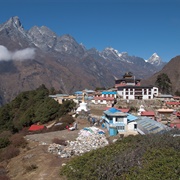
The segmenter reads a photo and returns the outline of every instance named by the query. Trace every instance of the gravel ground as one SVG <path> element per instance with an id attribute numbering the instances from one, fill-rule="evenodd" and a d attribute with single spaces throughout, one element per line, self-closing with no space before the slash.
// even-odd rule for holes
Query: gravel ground
<path id="1" fill-rule="evenodd" d="M 42 143 L 51 144 L 53 139 L 55 138 L 67 140 L 74 141 L 78 136 L 79 131 L 85 127 L 89 127 L 90 125 L 88 121 L 86 120 L 78 119 L 77 122 L 78 120 L 78 124 L 77 128 L 79 129 L 73 131 L 65 130 L 58 131 L 45 133 L 38 134 L 26 135 L 25 137 L 26 139 L 36 141 Z"/>

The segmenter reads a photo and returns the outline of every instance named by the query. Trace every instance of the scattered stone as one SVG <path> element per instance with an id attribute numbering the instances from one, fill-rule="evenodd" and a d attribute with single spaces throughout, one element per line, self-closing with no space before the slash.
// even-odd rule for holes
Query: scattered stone
<path id="1" fill-rule="evenodd" d="M 113 139 L 113 143 L 115 143 L 117 140 L 118 139 Z"/>
<path id="2" fill-rule="evenodd" d="M 39 145 L 46 145 L 48 144 L 44 142 L 40 142 Z"/>
<path id="3" fill-rule="evenodd" d="M 28 154 L 22 158 L 23 160 L 32 158 L 34 155 L 35 154 Z"/>
<path id="4" fill-rule="evenodd" d="M 68 146 L 64 146 L 56 144 L 50 144 L 50 146 L 48 148 L 48 152 L 56 154 L 63 158 L 68 158 L 74 155 L 82 155 L 83 153 L 91 151 L 91 150 L 106 146 L 109 144 L 105 136 L 105 135 L 104 131 L 96 127 L 88 127 L 81 129 L 75 141 L 66 141 L 67 145 Z"/>

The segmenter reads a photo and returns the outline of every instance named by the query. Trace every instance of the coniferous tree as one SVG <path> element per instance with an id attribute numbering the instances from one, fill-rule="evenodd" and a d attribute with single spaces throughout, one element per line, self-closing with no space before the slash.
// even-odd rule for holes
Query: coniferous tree
<path id="1" fill-rule="evenodd" d="M 159 89 L 160 92 L 164 94 L 167 94 L 172 92 L 172 87 L 171 82 L 167 74 L 163 73 L 158 75 L 155 83 Z"/>

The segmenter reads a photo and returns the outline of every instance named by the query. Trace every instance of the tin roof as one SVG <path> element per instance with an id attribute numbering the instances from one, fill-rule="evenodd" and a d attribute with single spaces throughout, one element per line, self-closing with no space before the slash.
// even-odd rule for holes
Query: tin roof
<path id="1" fill-rule="evenodd" d="M 105 111 L 104 110 L 104 114 L 111 116 L 127 116 L 127 114 L 122 112 L 119 110 L 113 107 L 109 109 Z"/>
<path id="2" fill-rule="evenodd" d="M 114 91 L 113 91 L 103 91 L 102 94 L 106 94 L 113 95 L 118 93 Z"/>
<path id="3" fill-rule="evenodd" d="M 149 134 L 154 133 L 152 134 L 160 133 L 160 134 L 165 132 L 171 129 L 167 126 L 148 117 L 140 117 L 136 120 L 137 124 L 138 132 L 140 132 L 142 134 Z"/>

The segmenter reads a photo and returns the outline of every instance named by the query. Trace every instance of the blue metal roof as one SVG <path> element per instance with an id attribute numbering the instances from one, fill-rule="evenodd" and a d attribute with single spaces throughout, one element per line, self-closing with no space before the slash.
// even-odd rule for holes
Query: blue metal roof
<path id="1" fill-rule="evenodd" d="M 82 95 L 84 93 L 81 91 L 76 91 L 74 94 L 78 95 Z"/>
<path id="2" fill-rule="evenodd" d="M 119 110 L 113 107 L 109 109 L 105 111 L 104 110 L 104 114 L 105 114 L 109 116 L 127 116 L 127 114 L 122 112 Z"/>
<path id="3" fill-rule="evenodd" d="M 128 113 L 124 113 L 121 111 L 113 107 L 109 109 L 105 111 L 104 110 L 104 114 L 106 114 L 111 116 L 115 115 L 113 116 L 119 116 L 117 115 L 122 116 L 126 116 L 127 114 L 127 118 L 128 122 L 130 122 L 138 119 L 139 118 L 133 115 Z"/>
<path id="4" fill-rule="evenodd" d="M 106 111 L 109 111 L 111 113 L 121 112 L 121 111 L 113 107 L 111 108 L 110 108 Z"/>
<path id="5" fill-rule="evenodd" d="M 130 122 L 138 119 L 139 118 L 131 114 L 127 113 L 127 120 Z"/>
<path id="6" fill-rule="evenodd" d="M 117 94 L 117 92 L 111 91 L 103 91 L 102 94 Z"/>

